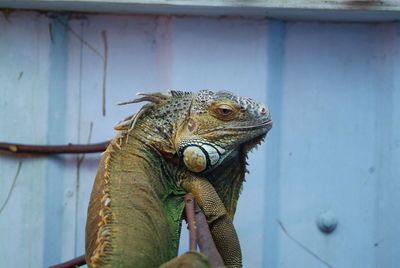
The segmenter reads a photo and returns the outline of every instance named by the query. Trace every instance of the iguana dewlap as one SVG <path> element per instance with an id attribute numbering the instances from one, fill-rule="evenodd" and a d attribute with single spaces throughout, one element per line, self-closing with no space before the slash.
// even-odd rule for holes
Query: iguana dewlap
<path id="1" fill-rule="evenodd" d="M 242 267 L 242 259 L 239 241 L 232 222 L 245 174 L 247 153 L 261 141 L 272 126 L 271 118 L 267 107 L 250 99 L 237 96 L 227 91 L 214 92 L 203 90 L 197 93 L 171 91 L 167 94 L 157 93 L 142 94 L 141 98 L 123 104 L 149 101 L 138 113 L 125 119 L 116 129 L 121 131 L 105 151 L 96 176 L 89 204 L 86 228 L 86 258 L 89 267 L 141 267 L 145 268 L 158 267 L 163 264 L 167 267 L 175 267 L 190 257 L 196 260 L 198 266 L 181 266 L 184 267 L 207 267 L 207 260 L 199 254 L 190 252 L 171 261 L 177 255 L 184 204 L 183 197 L 187 192 L 193 193 L 208 222 L 213 238 L 226 266 L 231 267 Z"/>

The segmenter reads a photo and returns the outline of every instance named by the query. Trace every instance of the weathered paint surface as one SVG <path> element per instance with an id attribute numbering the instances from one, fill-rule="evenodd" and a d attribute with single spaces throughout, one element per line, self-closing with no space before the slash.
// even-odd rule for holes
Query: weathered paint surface
<path id="1" fill-rule="evenodd" d="M 25 143 L 52 144 L 97 142 L 111 138 L 116 132 L 111 128 L 115 122 L 136 110 L 138 106 L 117 107 L 115 103 L 131 99 L 136 92 L 172 89 L 225 89 L 263 101 L 270 106 L 275 124 L 265 143 L 250 156 L 250 174 L 245 185 L 235 221 L 242 244 L 246 267 L 397 267 L 400 257 L 397 251 L 400 246 L 400 156 L 400 29 L 397 23 L 375 24 L 346 24 L 285 22 L 260 19 L 90 15 L 72 18 L 18 12 L 0 18 L 0 140 Z M 0 154 L 0 208 L 6 199 L 21 159 L 22 166 L 8 202 L 0 214 L 0 258 L 3 267 L 44 267 L 66 260 L 83 253 L 86 209 L 99 155 L 38 157 L 18 157 Z M 337 229 L 328 236 L 317 229 L 316 220 L 321 213 L 330 210 L 338 220 Z M 105 116 L 103 116 L 103 83 L 105 87 Z M 187 250 L 187 243 L 183 242 L 182 251 Z"/>
<path id="2" fill-rule="evenodd" d="M 202 16 L 256 16 L 288 20 L 308 20 L 354 22 L 366 22 L 399 21 L 400 3 L 398 0 L 381 0 L 377 1 L 371 0 L 270 0 L 248 0 L 244 1 L 232 0 L 126 0 L 37 0 L 2 0 L 0 3 L 0 8 L 39 10 L 56 10 L 86 12 L 109 13 L 132 14 Z"/>
<path id="3" fill-rule="evenodd" d="M 274 159 L 272 163 L 267 160 L 267 190 L 275 193 L 266 197 L 266 221 L 274 238 L 270 240 L 266 237 L 266 265 L 273 267 L 298 267 L 299 262 L 306 267 L 323 267 L 320 261 L 303 250 L 280 231 L 276 222 L 277 218 L 285 225 L 288 232 L 322 259 L 335 267 L 398 267 L 399 256 L 396 252 L 400 242 L 400 228 L 397 224 L 400 193 L 400 148 L 399 139 L 400 135 L 399 42 L 399 24 L 361 25 L 288 23 L 280 26 L 282 42 L 279 70 L 274 70 L 275 74 L 283 78 L 277 82 L 277 87 L 270 86 L 267 90 L 272 110 L 275 114 L 276 127 L 270 137 L 267 158 Z M 327 210 L 334 211 L 338 220 L 338 229 L 330 235 L 324 235 L 316 227 L 315 222 L 319 214 Z M 268 249 L 275 245 L 277 257 L 268 255 Z M 272 195 L 275 208 L 269 211 L 268 202 Z"/>

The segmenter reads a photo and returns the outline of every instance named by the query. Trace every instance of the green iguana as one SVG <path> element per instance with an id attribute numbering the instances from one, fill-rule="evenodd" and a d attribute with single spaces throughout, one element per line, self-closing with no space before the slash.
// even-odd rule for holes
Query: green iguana
<path id="1" fill-rule="evenodd" d="M 267 107 L 250 99 L 237 96 L 227 91 L 213 92 L 205 89 L 196 93 L 171 91 L 167 94 L 157 93 L 143 93 L 141 98 L 121 104 L 136 103 L 144 101 L 150 102 L 142 107 L 138 113 L 123 120 L 115 128 L 120 133 L 111 142 L 104 154 L 97 173 L 90 200 L 86 228 L 86 259 L 89 267 L 142 267 L 146 268 L 159 267 L 179 267 L 178 263 L 186 263 L 183 267 L 208 267 L 206 257 L 192 251 L 177 257 L 184 203 L 183 196 L 189 192 L 193 194 L 199 206 L 205 214 L 212 236 L 226 266 L 231 267 L 242 267 L 242 259 L 239 241 L 232 222 L 246 171 L 246 158 L 249 151 L 262 141 L 273 124 Z M 184 266 L 189 262 L 193 266 Z"/>

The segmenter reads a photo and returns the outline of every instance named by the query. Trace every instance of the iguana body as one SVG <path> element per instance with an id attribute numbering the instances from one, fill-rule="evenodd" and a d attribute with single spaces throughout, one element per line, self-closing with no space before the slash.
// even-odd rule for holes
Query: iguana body
<path id="1" fill-rule="evenodd" d="M 226 265 L 232 267 L 241 267 L 242 263 L 239 242 L 232 222 L 246 169 L 246 156 L 248 151 L 261 141 L 271 126 L 270 116 L 266 107 L 249 99 L 238 97 L 228 92 L 201 91 L 196 94 L 172 91 L 167 95 L 159 93 L 146 94 L 141 98 L 131 102 L 150 101 L 137 114 L 126 119 L 123 124 L 115 128 L 121 131 L 111 143 L 105 152 L 96 177 L 89 205 L 86 229 L 86 256 L 89 267 L 158 267 L 177 256 L 184 202 L 183 197 L 185 193 L 191 192 L 206 216 L 215 243 Z M 193 258 L 200 266 L 192 267 L 207 267 L 207 261 L 198 255 Z M 181 261 L 183 256 L 171 262 Z"/>

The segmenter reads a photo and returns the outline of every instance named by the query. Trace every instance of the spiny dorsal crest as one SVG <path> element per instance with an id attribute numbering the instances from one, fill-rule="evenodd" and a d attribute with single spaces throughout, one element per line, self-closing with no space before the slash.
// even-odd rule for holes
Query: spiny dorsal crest
<path id="1" fill-rule="evenodd" d="M 132 104 L 146 101 L 151 103 L 149 104 L 143 105 L 137 113 L 129 116 L 118 122 L 114 129 L 119 130 L 125 130 L 129 132 L 133 130 L 135 126 L 137 121 L 142 115 L 156 104 L 160 104 L 162 102 L 168 102 L 169 99 L 174 98 L 179 98 L 188 96 L 193 94 L 190 92 L 181 91 L 173 90 L 169 90 L 167 94 L 159 93 L 161 92 L 145 93 L 137 93 L 137 95 L 144 96 L 127 102 L 117 103 L 120 105 Z"/>
<path id="2" fill-rule="evenodd" d="M 190 95 L 194 94 L 193 93 L 185 91 L 169 90 L 168 92 L 170 93 L 172 97 L 180 97 Z"/>

